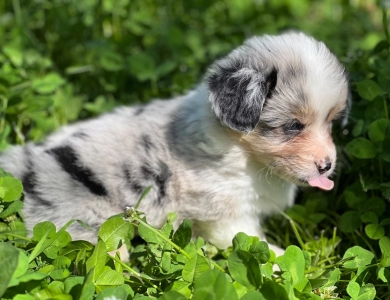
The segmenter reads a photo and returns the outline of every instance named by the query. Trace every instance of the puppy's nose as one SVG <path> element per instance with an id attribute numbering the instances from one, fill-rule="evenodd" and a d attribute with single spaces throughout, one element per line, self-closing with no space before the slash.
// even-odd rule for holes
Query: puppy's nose
<path id="1" fill-rule="evenodd" d="M 325 158 L 327 159 L 321 161 L 318 163 L 316 163 L 317 168 L 320 175 L 325 173 L 330 170 L 332 166 L 331 162 L 329 158 Z"/>

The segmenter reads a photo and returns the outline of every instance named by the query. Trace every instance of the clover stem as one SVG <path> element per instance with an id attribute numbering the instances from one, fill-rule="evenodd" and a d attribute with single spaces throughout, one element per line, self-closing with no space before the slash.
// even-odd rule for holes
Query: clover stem
<path id="1" fill-rule="evenodd" d="M 332 256 L 334 256 L 335 248 L 336 237 L 337 227 L 335 227 L 333 228 L 332 243 Z"/>
<path id="2" fill-rule="evenodd" d="M 295 225 L 295 222 L 292 220 L 290 220 L 290 223 L 297 239 L 302 249 L 306 248 L 305 247 L 305 245 L 302 239 L 301 238 L 297 228 Z"/>
<path id="3" fill-rule="evenodd" d="M 123 267 L 133 274 L 134 276 L 139 277 L 146 282 L 151 286 L 161 292 L 163 292 L 159 287 L 151 282 L 151 281 L 141 274 L 137 272 L 129 266 L 124 263 L 119 259 L 116 257 L 111 256 L 111 258 L 112 258 Z"/>
<path id="4" fill-rule="evenodd" d="M 184 255 L 189 259 L 191 258 L 190 255 L 166 237 L 153 227 L 148 224 L 141 219 L 138 216 L 134 218 L 141 224 L 146 227 L 150 230 L 155 234 L 157 235 L 162 239 L 169 244 L 174 248 Z"/>

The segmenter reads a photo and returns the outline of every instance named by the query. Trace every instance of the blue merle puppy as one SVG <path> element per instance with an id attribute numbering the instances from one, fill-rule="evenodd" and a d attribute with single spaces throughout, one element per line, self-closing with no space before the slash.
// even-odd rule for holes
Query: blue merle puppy
<path id="1" fill-rule="evenodd" d="M 0 155 L 0 166 L 22 180 L 25 190 L 23 213 L 27 227 L 30 231 L 36 223 L 48 220 L 61 228 L 69 219 L 80 219 L 96 230 L 88 230 L 75 223 L 68 229 L 74 239 L 83 239 L 95 242 L 97 229 L 108 217 L 123 212 L 125 207 L 134 205 L 146 187 L 153 187 L 140 206 L 150 224 L 158 227 L 164 223 L 168 212 L 177 212 L 176 227 L 184 218 L 193 221 L 194 236 L 201 236 L 221 248 L 229 247 L 236 232 L 242 232 L 265 239 L 260 222 L 262 217 L 282 210 L 293 203 L 297 185 L 310 185 L 326 190 L 332 189 L 333 183 L 329 178 L 336 165 L 336 150 L 331 136 L 332 122 L 341 117 L 346 110 L 348 85 L 344 68 L 323 43 L 301 33 L 286 33 L 278 36 L 253 37 L 211 67 L 203 83 L 186 95 L 169 100 L 156 100 L 144 106 L 123 107 L 95 119 L 64 127 L 41 144 L 29 144 L 24 147 L 17 146 Z M 282 249 L 271 245 L 271 249 L 280 254 Z"/>

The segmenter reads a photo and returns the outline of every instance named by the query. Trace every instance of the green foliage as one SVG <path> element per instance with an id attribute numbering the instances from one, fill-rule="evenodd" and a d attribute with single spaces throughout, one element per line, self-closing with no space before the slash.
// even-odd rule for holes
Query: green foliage
<path id="1" fill-rule="evenodd" d="M 99 230 L 99 240 L 95 246 L 82 241 L 67 241 L 66 225 L 57 232 L 53 224 L 46 222 L 36 224 L 32 238 L 27 238 L 16 246 L 9 242 L 0 243 L 0 267 L 4 270 L 0 275 L 0 291 L 4 299 L 12 298 L 41 299 L 53 298 L 68 299 L 101 299 L 115 296 L 121 299 L 141 299 L 146 296 L 153 299 L 280 299 L 330 299 L 336 297 L 335 288 L 354 299 L 372 299 L 378 293 L 373 283 L 369 282 L 376 278 L 374 270 L 378 270 L 377 280 L 388 281 L 389 275 L 390 238 L 384 236 L 380 241 L 380 248 L 383 254 L 381 262 L 376 260 L 373 253 L 359 246 L 350 247 L 341 258 L 323 250 L 319 247 L 311 250 L 302 250 L 296 246 L 288 246 L 284 255 L 274 258 L 269 252 L 267 245 L 256 237 L 250 237 L 243 233 L 238 233 L 234 238 L 234 248 L 216 252 L 212 257 L 208 256 L 204 243 L 201 239 L 189 242 L 183 249 L 173 242 L 171 218 L 160 230 L 147 224 L 137 211 L 130 209 L 122 217 L 117 216 L 106 221 Z M 146 243 L 131 246 L 131 259 L 129 263 L 124 263 L 116 256 L 109 254 L 108 248 L 102 237 L 113 236 L 119 241 L 125 241 L 129 236 L 133 236 L 133 227 L 141 228 Z M 181 237 L 188 241 L 192 235 L 188 221 L 183 221 Z M 318 245 L 326 243 L 326 238 L 320 238 Z M 125 222 L 127 230 L 123 230 Z"/>
<path id="2" fill-rule="evenodd" d="M 172 223 L 175 217 L 171 215 L 160 230 L 153 228 L 137 212 L 138 206 L 125 212 L 125 216 L 113 216 L 100 227 L 98 244 L 94 245 L 85 241 L 72 241 L 66 230 L 75 220 L 71 220 L 61 229 L 48 222 L 37 224 L 29 238 L 22 220 L 22 183 L 10 174 L 0 172 L 0 299 L 123 299 L 281 299 L 389 299 L 390 275 L 390 219 L 388 215 L 390 195 L 390 128 L 389 113 L 390 73 L 389 36 L 386 1 L 338 1 L 334 0 L 260 1 L 227 0 L 205 1 L 104 0 L 66 1 L 60 0 L 24 1 L 0 1 L 0 151 L 12 144 L 41 140 L 50 132 L 69 122 L 97 115 L 118 105 L 145 102 L 154 97 L 171 97 L 193 87 L 202 77 L 208 65 L 241 43 L 247 37 L 255 34 L 274 33 L 291 28 L 303 30 L 326 42 L 346 66 L 350 75 L 353 104 L 347 128 L 334 123 L 334 138 L 338 147 L 338 168 L 333 191 L 328 193 L 307 189 L 300 194 L 295 205 L 282 215 L 267 220 L 267 232 L 269 240 L 285 248 L 285 255 L 276 258 L 266 243 L 242 233 L 235 235 L 232 248 L 222 251 L 200 239 L 192 240 L 192 224 L 186 219 L 174 233 Z M 125 245 L 131 250 L 130 261 L 124 264 L 114 250 Z M 143 241 L 133 241 L 135 227 Z"/>

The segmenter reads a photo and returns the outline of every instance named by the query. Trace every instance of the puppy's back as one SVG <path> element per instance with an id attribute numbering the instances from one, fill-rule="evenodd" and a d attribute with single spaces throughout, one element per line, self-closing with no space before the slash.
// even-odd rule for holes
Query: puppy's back
<path id="1" fill-rule="evenodd" d="M 167 195 L 166 185 L 172 174 L 165 139 L 165 129 L 182 99 L 166 101 L 155 101 L 145 106 L 124 107 L 95 119 L 64 127 L 58 132 L 48 137 L 44 142 L 37 144 L 29 143 L 25 146 L 15 146 L 0 154 L 0 167 L 22 180 L 24 188 L 24 206 L 23 213 L 27 228 L 31 230 L 36 223 L 47 220 L 51 221 L 59 228 L 71 219 L 79 219 L 95 229 L 89 231 L 77 224 L 71 225 L 70 232 L 74 238 L 95 241 L 97 227 L 109 217 L 122 212 L 125 207 L 134 205 L 145 188 L 151 185 L 155 187 L 148 196 L 150 204 L 156 202 L 162 204 Z M 158 214 L 166 214 L 163 208 Z"/>

